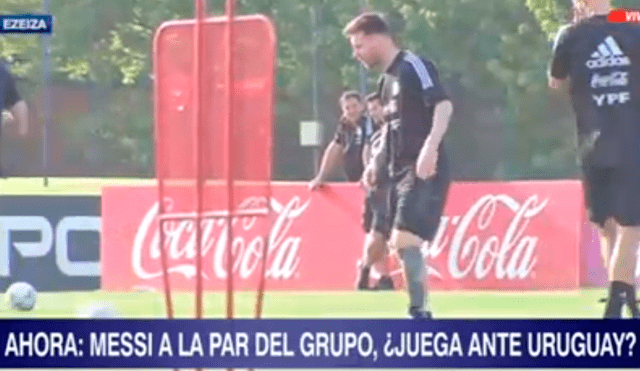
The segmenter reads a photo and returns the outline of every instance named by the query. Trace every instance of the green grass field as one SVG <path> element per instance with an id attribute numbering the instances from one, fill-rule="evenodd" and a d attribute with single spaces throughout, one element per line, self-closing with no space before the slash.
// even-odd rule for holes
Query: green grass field
<path id="1" fill-rule="evenodd" d="M 109 178 L 48 178 L 48 186 L 44 186 L 43 178 L 8 178 L 6 179 L 0 179 L 0 195 L 99 195 L 103 186 L 114 185 L 124 185 L 133 186 L 152 185 L 157 184 L 153 179 Z"/>
<path id="2" fill-rule="evenodd" d="M 468 291 L 464 292 L 436 292 L 431 294 L 432 306 L 437 318 L 599 318 L 604 310 L 603 304 L 597 302 L 606 292 L 602 289 L 586 289 L 578 292 L 535 293 L 483 292 Z M 265 296 L 264 318 L 405 318 L 407 296 L 401 291 L 383 292 L 267 292 Z M 114 293 L 97 291 L 98 292 L 39 293 L 37 309 L 28 313 L 5 311 L 0 313 L 0 317 L 54 318 L 75 317 L 78 312 L 92 303 L 110 303 L 116 306 L 124 317 L 165 317 L 164 296 L 161 292 Z M 203 302 L 206 317 L 224 317 L 226 305 L 224 293 L 211 292 L 205 295 Z M 236 312 L 237 317 L 251 318 L 254 314 L 255 292 L 240 292 L 235 294 Z M 189 293 L 177 293 L 173 298 L 177 317 L 192 317 L 194 312 L 194 295 Z"/>
<path id="3" fill-rule="evenodd" d="M 437 318 L 600 318 L 605 307 L 597 300 L 606 294 L 605 289 L 585 289 L 574 292 L 436 292 L 431 294 L 432 307 Z M 264 318 L 405 318 L 407 297 L 403 291 L 389 292 L 267 292 L 265 297 Z M 121 293 L 96 291 L 92 292 L 39 293 L 37 308 L 27 313 L 10 311 L 5 304 L 0 313 L 0 318 L 75 318 L 87 307 L 95 303 L 108 303 L 114 305 L 126 318 L 165 318 L 164 295 L 159 292 L 143 292 Z M 98 194 L 104 185 L 143 185 L 154 184 L 153 180 L 119 179 L 83 179 L 53 178 L 49 180 L 49 186 L 44 188 L 42 178 L 0 179 L 0 195 L 41 195 Z M 224 317 L 226 305 L 224 293 L 207 293 L 203 301 L 205 316 L 212 318 Z M 235 294 L 236 317 L 252 318 L 254 314 L 255 292 L 240 292 Z M 177 317 L 194 317 L 194 296 L 188 293 L 174 294 L 174 302 Z"/>

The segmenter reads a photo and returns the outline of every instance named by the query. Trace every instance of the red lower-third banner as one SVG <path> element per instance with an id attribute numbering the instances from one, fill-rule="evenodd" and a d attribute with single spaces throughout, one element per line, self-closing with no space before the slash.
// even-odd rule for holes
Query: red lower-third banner
<path id="1" fill-rule="evenodd" d="M 579 287 L 579 245 L 582 217 L 582 190 L 579 182 L 569 181 L 547 182 L 477 183 L 457 183 L 452 186 L 436 239 L 423 247 L 430 286 L 436 289 L 505 289 L 522 290 L 575 289 Z M 357 262 L 361 257 L 364 234 L 360 222 L 364 193 L 356 184 L 332 184 L 325 191 L 310 192 L 304 183 L 274 183 L 270 218 L 242 216 L 233 219 L 230 234 L 225 219 L 209 219 L 202 222 L 202 274 L 205 290 L 222 290 L 226 287 L 227 267 L 227 240 L 233 238 L 232 271 L 236 290 L 254 290 L 259 280 L 263 247 L 269 245 L 266 268 L 267 290 L 351 290 L 354 286 Z M 162 289 L 162 263 L 157 219 L 158 195 L 156 187 L 107 187 L 102 192 L 102 287 L 111 290 L 130 290 L 138 285 Z M 189 220 L 164 221 L 164 246 L 173 290 L 192 290 L 195 286 L 197 248 L 193 222 Z M 194 194 L 186 189 L 165 198 L 165 212 L 170 213 L 193 200 Z M 402 287 L 402 272 L 395 256 L 387 260 L 396 284 Z M 255 207 L 261 201 L 245 190 L 246 199 L 239 208 Z"/>

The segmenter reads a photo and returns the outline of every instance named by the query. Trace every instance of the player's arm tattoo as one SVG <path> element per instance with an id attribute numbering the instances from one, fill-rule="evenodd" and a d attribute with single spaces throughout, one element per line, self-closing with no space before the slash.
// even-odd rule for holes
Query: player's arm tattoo
<path id="1" fill-rule="evenodd" d="M 380 128 L 380 133 L 375 140 L 372 141 L 371 146 L 371 159 L 370 165 L 375 169 L 377 174 L 382 174 L 385 170 L 389 162 L 388 156 L 389 136 L 389 123 L 385 123 L 381 129 Z"/>
<path id="2" fill-rule="evenodd" d="M 368 164 L 372 153 L 371 150 L 371 144 L 369 143 L 365 143 L 363 146 L 362 155 L 362 159 L 365 169 Z"/>

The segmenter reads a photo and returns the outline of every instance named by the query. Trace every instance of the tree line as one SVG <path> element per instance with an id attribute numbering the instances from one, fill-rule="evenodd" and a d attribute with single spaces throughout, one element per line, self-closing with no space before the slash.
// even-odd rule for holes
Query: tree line
<path id="1" fill-rule="evenodd" d="M 319 81 L 320 120 L 326 125 L 325 139 L 329 140 L 338 116 L 337 98 L 343 89 L 359 89 L 360 70 L 341 31 L 345 23 L 364 8 L 384 12 L 405 46 L 432 59 L 438 67 L 443 81 L 461 101 L 448 137 L 461 164 L 475 161 L 481 163 L 469 171 L 460 166 L 460 177 L 483 178 L 560 177 L 571 176 L 577 170 L 573 156 L 573 126 L 565 107 L 554 106 L 546 88 L 546 71 L 552 39 L 559 26 L 568 20 L 570 0 L 384 0 L 350 1 L 328 0 L 237 0 L 238 10 L 243 14 L 262 13 L 274 19 L 278 35 L 276 176 L 281 179 L 304 179 L 312 175 L 312 152 L 298 146 L 298 123 L 312 116 L 312 75 L 317 74 Z M 193 17 L 193 2 L 181 0 L 50 0 L 50 13 L 55 16 L 54 33 L 51 38 L 52 80 L 56 83 L 74 82 L 105 87 L 106 91 L 123 88 L 149 91 L 151 87 L 151 44 L 155 29 L 162 21 Z M 42 82 L 42 40 L 39 36 L 0 35 L 0 58 L 9 61 L 12 71 L 22 78 L 21 89 L 31 95 Z M 127 110 L 125 129 L 115 130 L 109 125 L 114 113 L 102 111 L 101 129 L 114 131 L 113 137 L 123 136 L 142 147 L 137 152 L 146 153 L 147 166 L 152 167 L 152 118 L 149 105 L 118 107 Z M 4 0 L 0 5 L 0 13 L 38 12 L 43 8 L 40 0 Z M 223 14 L 224 0 L 208 0 L 207 7 L 211 14 Z M 318 68 L 314 71 L 311 61 L 314 31 L 318 55 Z M 366 87 L 368 91 L 374 90 L 377 76 L 367 72 Z M 310 17 L 312 6 L 317 13 L 317 28 L 312 31 Z M 616 5 L 633 5 L 628 1 L 617 1 Z M 491 144 L 498 142 L 502 147 L 497 149 Z M 477 160 L 493 156 L 493 160 Z"/>

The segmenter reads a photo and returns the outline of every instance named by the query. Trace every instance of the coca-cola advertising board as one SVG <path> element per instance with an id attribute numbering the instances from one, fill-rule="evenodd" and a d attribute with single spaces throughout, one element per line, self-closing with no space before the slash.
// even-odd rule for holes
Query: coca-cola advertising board
<path id="1" fill-rule="evenodd" d="M 579 288 L 579 240 L 581 229 L 582 189 L 578 181 L 542 181 L 537 182 L 518 182 L 456 183 L 452 186 L 437 236 L 430 246 L 424 246 L 430 287 L 437 289 L 538 290 Z M 305 183 L 273 183 L 272 218 L 243 216 L 233 219 L 233 276 L 236 290 L 256 289 L 259 277 L 262 247 L 269 241 L 266 270 L 268 290 L 353 290 L 356 275 L 356 264 L 361 257 L 364 234 L 360 222 L 364 193 L 356 184 L 331 184 L 328 190 L 310 192 Z M 158 202 L 156 187 L 107 187 L 102 192 L 102 287 L 108 290 L 129 290 L 140 285 L 163 289 L 157 217 Z M 196 264 L 196 247 L 193 221 L 163 222 L 165 233 L 165 248 L 172 290 L 192 290 L 195 286 Z M 225 290 L 228 229 L 224 218 L 202 221 L 202 242 L 203 282 L 206 290 Z M 184 194 L 172 193 L 172 199 L 165 199 L 166 211 L 180 210 L 179 204 L 193 200 L 194 194 L 186 189 Z M 402 275 L 395 257 L 389 263 L 396 282 L 402 287 Z M 240 208 L 250 208 L 261 201 L 248 197 Z"/>

